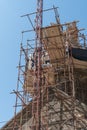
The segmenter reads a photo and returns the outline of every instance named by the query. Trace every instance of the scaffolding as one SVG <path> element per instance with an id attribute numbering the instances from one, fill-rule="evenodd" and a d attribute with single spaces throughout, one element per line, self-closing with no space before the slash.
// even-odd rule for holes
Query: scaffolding
<path id="1" fill-rule="evenodd" d="M 43 2 L 42 0 L 38 0 L 37 3 L 37 12 L 36 12 L 29 14 L 21 16 L 23 17 L 27 17 L 31 24 L 32 28 L 32 30 L 23 31 L 22 34 L 22 42 L 23 40 L 25 32 L 29 33 L 33 32 L 33 38 L 27 40 L 25 44 L 21 43 L 20 48 L 20 56 L 18 68 L 18 74 L 17 91 L 13 90 L 16 95 L 15 111 L 15 115 L 11 125 L 7 125 L 10 127 L 5 130 L 86 130 L 87 128 L 87 121 L 85 117 L 85 112 L 87 112 L 86 107 L 85 105 L 80 103 L 76 98 L 75 87 L 74 70 L 73 59 L 71 49 L 73 43 L 78 43 L 78 34 L 79 30 L 78 30 L 76 25 L 78 21 L 74 21 L 70 23 L 62 24 L 61 25 L 60 20 L 58 12 L 57 7 L 54 7 L 50 9 L 44 10 L 43 9 Z M 54 11 L 56 23 L 51 23 L 51 25 L 47 27 L 43 27 L 42 25 L 43 17 L 43 12 L 47 12 L 52 10 L 53 11 Z M 30 16 L 34 14 L 36 14 L 36 15 L 35 24 L 36 22 L 35 28 L 31 20 Z M 20 106 L 22 110 L 17 115 L 17 111 L 18 113 Z M 83 45 L 86 46 L 86 44 Z"/>

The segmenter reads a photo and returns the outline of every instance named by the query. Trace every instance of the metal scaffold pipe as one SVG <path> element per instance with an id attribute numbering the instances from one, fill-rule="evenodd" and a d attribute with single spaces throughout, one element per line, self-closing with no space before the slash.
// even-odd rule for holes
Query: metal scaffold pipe
<path id="1" fill-rule="evenodd" d="M 41 63 L 42 51 L 41 53 L 42 49 L 42 45 L 41 41 L 42 33 L 41 31 L 43 18 L 42 19 L 43 15 L 43 11 L 42 13 L 43 7 L 43 0 L 37 0 L 37 9 L 36 18 L 35 23 L 36 21 L 35 32 L 36 32 L 35 45 L 34 60 L 35 64 L 34 77 L 35 75 L 33 86 L 34 93 L 33 95 L 32 110 L 32 115 L 36 123 L 35 124 L 35 129 L 37 130 L 41 130 L 41 83 L 42 85 L 41 76 Z M 36 101 L 35 99 L 36 96 Z M 35 109 L 36 107 L 36 111 Z M 34 130 L 34 127 L 33 128 Z"/>

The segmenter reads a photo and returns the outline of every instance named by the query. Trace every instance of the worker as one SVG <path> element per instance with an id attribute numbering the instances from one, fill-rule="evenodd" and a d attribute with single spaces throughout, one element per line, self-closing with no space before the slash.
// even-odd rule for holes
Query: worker
<path id="1" fill-rule="evenodd" d="M 68 41 L 65 42 L 65 46 L 66 56 L 67 56 L 69 52 L 69 46 Z"/>
<path id="2" fill-rule="evenodd" d="M 34 60 L 35 59 L 31 58 L 31 69 L 33 69 L 34 65 Z"/>

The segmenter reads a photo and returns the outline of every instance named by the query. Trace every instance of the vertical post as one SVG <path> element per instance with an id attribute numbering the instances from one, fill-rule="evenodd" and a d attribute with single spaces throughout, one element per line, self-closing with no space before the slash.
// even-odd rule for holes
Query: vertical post
<path id="1" fill-rule="evenodd" d="M 41 71 L 42 67 L 41 65 L 42 49 L 42 45 L 41 41 L 42 35 L 42 29 L 41 31 L 42 25 L 42 16 L 43 4 L 43 0 L 37 0 L 37 6 L 36 21 L 36 25 L 35 29 L 36 35 L 35 46 L 34 59 L 35 63 L 35 67 L 34 76 L 35 76 L 34 81 L 34 86 L 33 84 L 34 90 L 33 103 L 32 110 L 32 114 L 35 119 L 35 130 L 41 130 L 41 91 L 42 79 L 42 75 Z M 37 110 L 34 110 L 35 109 Z"/>

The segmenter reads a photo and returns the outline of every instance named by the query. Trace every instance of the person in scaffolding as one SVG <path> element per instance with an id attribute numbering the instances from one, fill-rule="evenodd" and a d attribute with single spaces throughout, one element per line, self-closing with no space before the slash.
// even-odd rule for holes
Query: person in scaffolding
<path id="1" fill-rule="evenodd" d="M 35 59 L 31 58 L 31 69 L 35 68 L 34 67 L 34 60 Z"/>
<path id="2" fill-rule="evenodd" d="M 30 55 L 28 65 L 28 69 L 30 70 L 34 69 L 34 63 L 35 65 L 34 60 L 34 59 L 32 55 Z"/>
<path id="3" fill-rule="evenodd" d="M 65 48 L 66 56 L 68 56 L 69 52 L 69 44 L 67 40 L 65 43 Z"/>

